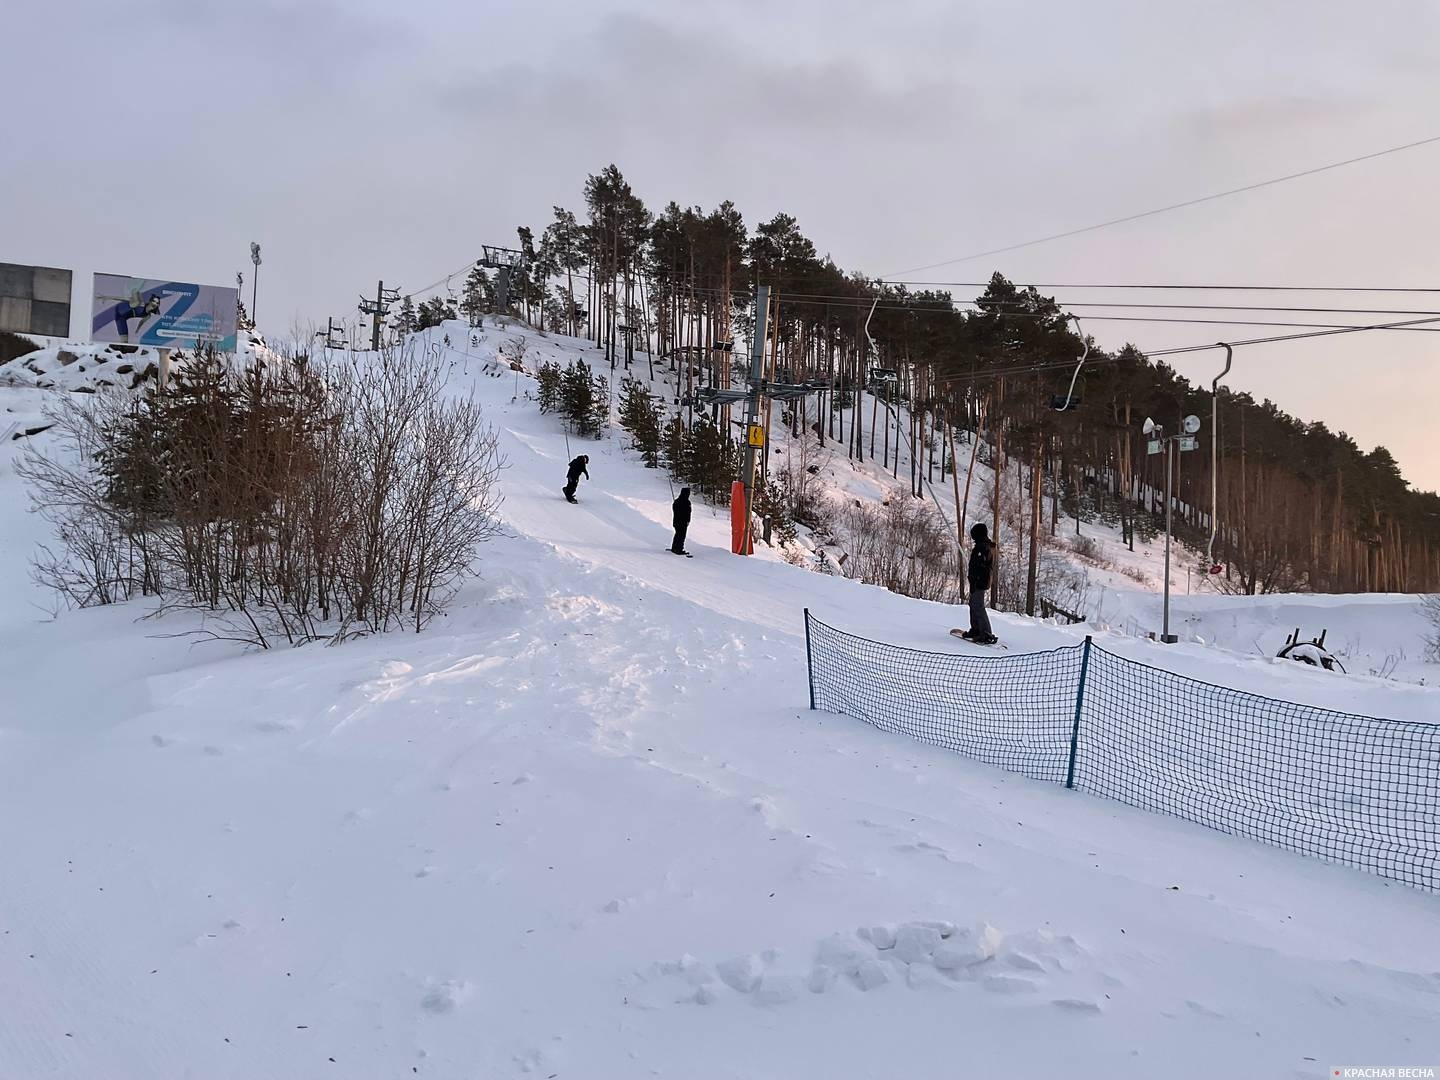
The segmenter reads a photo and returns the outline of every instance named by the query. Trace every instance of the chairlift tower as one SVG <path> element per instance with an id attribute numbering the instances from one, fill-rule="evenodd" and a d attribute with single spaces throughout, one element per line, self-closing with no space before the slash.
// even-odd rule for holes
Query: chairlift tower
<path id="1" fill-rule="evenodd" d="M 317 339 L 323 339 L 324 345 L 327 350 L 346 349 L 347 341 L 342 337 L 338 342 L 335 337 L 336 332 L 344 332 L 343 320 L 338 321 L 332 317 L 327 317 L 327 327 L 325 331 L 316 330 L 312 336 Z"/>
<path id="2" fill-rule="evenodd" d="M 750 509 L 752 505 L 757 451 L 765 449 L 765 427 L 759 423 L 760 401 L 793 401 L 827 388 L 824 382 L 800 383 L 766 381 L 764 377 L 764 356 L 768 322 L 769 286 L 758 285 L 756 295 L 756 316 L 751 345 L 751 367 L 747 390 L 711 387 L 696 389 L 693 402 L 710 405 L 746 405 L 747 446 L 742 482 L 744 491 L 732 493 L 732 552 L 748 556 L 752 552 L 749 523 Z M 729 348 L 720 350 L 726 352 L 733 350 L 733 342 L 727 342 Z"/>
<path id="3" fill-rule="evenodd" d="M 496 291 L 497 307 L 501 314 L 508 311 L 511 276 L 522 271 L 524 264 L 524 252 L 518 249 L 489 245 L 482 245 L 482 257 L 478 263 L 483 267 L 496 270 Z"/>
<path id="4" fill-rule="evenodd" d="M 377 283 L 377 292 L 374 301 L 362 296 L 357 310 L 372 317 L 372 350 L 376 351 L 380 350 L 380 330 L 390 305 L 399 301 L 400 293 L 398 289 L 386 289 L 382 280 Z"/>

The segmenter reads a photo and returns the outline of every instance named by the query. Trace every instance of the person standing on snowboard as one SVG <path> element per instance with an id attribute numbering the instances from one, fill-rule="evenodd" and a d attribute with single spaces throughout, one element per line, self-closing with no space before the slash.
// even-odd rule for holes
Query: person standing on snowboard
<path id="1" fill-rule="evenodd" d="M 575 496 L 581 474 L 588 480 L 588 455 L 579 455 L 569 463 L 567 474 L 567 483 L 563 490 L 565 497 L 569 502 L 574 503 L 578 501 Z"/>
<path id="2" fill-rule="evenodd" d="M 967 568 L 967 577 L 970 590 L 969 606 L 970 610 L 970 628 L 963 636 L 979 644 L 994 644 L 997 640 L 992 631 L 985 604 L 986 592 L 990 587 L 992 578 L 994 545 L 989 538 L 985 523 L 976 523 L 971 530 L 973 545 Z"/>
<path id="3" fill-rule="evenodd" d="M 690 491 L 689 487 L 683 487 L 679 495 L 673 502 L 672 507 L 673 513 L 674 539 L 670 551 L 678 555 L 689 555 L 685 548 L 685 541 L 692 510 L 690 499 Z"/>

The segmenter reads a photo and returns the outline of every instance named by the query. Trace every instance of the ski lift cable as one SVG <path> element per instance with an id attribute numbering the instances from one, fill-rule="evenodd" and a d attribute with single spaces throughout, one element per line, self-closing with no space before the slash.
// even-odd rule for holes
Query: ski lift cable
<path id="1" fill-rule="evenodd" d="M 1051 301 L 1059 308 L 1082 307 L 1107 307 L 1125 309 L 1281 312 L 1328 314 L 1417 315 L 1440 314 L 1430 309 L 1392 309 L 1282 306 L 1278 305 L 1168 304 L 1086 301 L 1059 299 Z M 1052 315 L 1030 311 L 1009 311 L 1003 309 L 1025 305 L 1025 301 L 980 301 L 950 298 L 887 297 L 881 293 L 877 310 L 956 313 L 959 308 L 992 310 L 994 314 L 1033 318 L 1063 318 L 1061 314 Z M 857 308 L 875 304 L 876 294 L 836 294 L 786 293 L 787 298 L 800 307 L 824 306 Z M 1295 323 L 1278 324 L 1256 320 L 1209 320 L 1218 325 L 1289 325 L 1312 328 L 1340 328 L 1341 324 Z M 1146 321 L 1145 316 L 1091 315 L 1088 318 L 1106 321 Z M 701 287 L 693 290 L 697 295 L 725 295 L 726 289 Z M 1202 322 L 1197 319 L 1166 318 L 1151 316 L 1149 322 Z M 742 289 L 731 289 L 728 294 L 739 300 L 748 299 L 750 294 Z"/>
<path id="2" fill-rule="evenodd" d="M 1254 319 L 1214 319 L 1187 317 L 1133 316 L 1118 315 L 1086 315 L 1093 321 L 1206 325 L 1269 326 L 1307 329 L 1346 330 L 1378 328 L 1408 330 L 1417 328 L 1411 324 L 1437 320 L 1425 319 L 1373 327 L 1348 324 L 1285 321 Z M 798 303 L 809 301 L 826 301 L 825 306 L 857 308 L 869 301 L 871 316 L 875 310 L 928 312 L 954 312 L 955 307 L 978 307 L 976 302 L 963 300 L 904 302 L 899 300 L 887 302 L 879 297 L 848 297 L 796 294 L 786 294 L 787 300 Z M 1298 310 L 1333 311 L 1337 313 L 1408 314 L 1440 316 L 1440 312 L 1427 310 L 1353 309 L 1292 309 Z M 1014 318 L 1022 318 L 1067 320 L 1070 316 L 1064 313 L 1051 314 L 1028 311 L 997 311 L 993 314 Z M 1291 309 L 1215 305 L 1212 310 L 1282 311 Z M 1153 305 L 1162 309 L 1184 306 L 1178 305 Z M 1198 310 L 1211 310 L 1210 306 L 1196 306 Z M 1121 308 L 1146 306 L 1118 304 Z M 1093 306 L 1082 303 L 1071 306 Z"/>
<path id="3" fill-rule="evenodd" d="M 473 260 L 456 270 L 438 279 L 424 288 L 405 294 L 412 299 L 423 296 L 447 283 L 452 279 L 475 265 L 475 261 Z"/>
<path id="4" fill-rule="evenodd" d="M 1104 282 L 1034 282 L 1017 280 L 1012 282 L 1018 289 L 1033 288 L 1040 290 L 1067 289 L 1249 292 L 1350 293 L 1440 294 L 1440 287 L 1324 285 L 1183 283 L 1168 282 L 1130 283 Z M 986 289 L 992 281 L 947 281 L 897 278 L 867 278 L 857 283 L 859 287 L 895 285 Z M 690 272 L 651 267 L 639 275 L 649 279 L 676 279 L 682 283 L 685 292 L 721 292 L 718 287 L 689 284 Z M 738 286 L 729 291 L 743 297 L 753 297 L 753 288 Z M 576 280 L 586 281 L 593 279 L 582 271 L 571 271 Z M 780 283 L 770 282 L 778 291 Z M 786 295 L 801 295 L 787 291 Z"/>
<path id="5" fill-rule="evenodd" d="M 1154 350 L 1140 350 L 1140 355 L 1147 359 L 1206 351 L 1218 348 L 1231 348 L 1332 336 L 1375 330 L 1388 330 L 1408 328 L 1416 328 L 1416 324 L 1440 323 L 1440 316 L 1427 318 L 1394 323 L 1377 324 L 1320 330 L 1304 333 L 1280 335 L 1246 339 L 1227 343 L 1221 342 Z M 1066 364 L 1049 363 L 1020 368 L 1000 369 L 978 373 L 981 378 L 990 375 L 1021 374 L 1070 366 Z M 1111 356 L 1102 359 L 1098 358 L 1090 363 L 1113 363 L 1118 361 L 1119 356 Z M 947 379 L 967 379 L 969 375 L 946 376 Z"/>
<path id="6" fill-rule="evenodd" d="M 1096 308 L 1157 310 L 1267 312 L 1313 314 L 1440 315 L 1440 311 L 1429 309 L 1396 309 L 1263 305 L 1169 303 L 1076 300 L 1065 298 L 1051 298 L 1056 308 Z M 943 311 L 947 307 L 982 307 L 980 301 L 957 299 L 894 298 L 886 301 L 882 295 L 882 301 L 896 307 L 912 308 L 918 311 L 931 310 L 926 304 Z M 1026 301 L 985 301 L 984 307 L 1001 309 L 998 313 L 1011 314 L 1003 309 L 1026 306 Z M 810 299 L 804 294 L 786 294 L 798 300 Z M 838 303 L 853 302 L 848 298 L 835 298 Z M 860 303 L 866 298 L 856 298 Z"/>
<path id="7" fill-rule="evenodd" d="M 1323 285 L 1182 283 L 1166 282 L 1154 283 L 1076 282 L 1049 283 L 1014 281 L 1016 288 L 1055 289 L 1147 290 L 1244 292 L 1375 293 L 1416 294 L 1440 294 L 1440 287 Z M 986 289 L 991 281 L 947 281 L 891 278 L 865 279 L 858 284 L 875 286 L 894 285 L 911 286 L 916 285 Z M 689 282 L 690 271 L 651 267 L 638 274 L 651 280 L 669 278 Z M 713 286 L 702 286 L 685 283 L 684 291 L 723 291 Z M 753 288 L 736 286 L 731 292 L 753 298 Z M 593 280 L 590 274 L 578 270 L 570 272 L 575 279 L 585 281 Z M 782 291 L 780 283 L 771 282 L 772 286 Z"/>
<path id="8" fill-rule="evenodd" d="M 1307 339 L 1374 330 L 1384 330 L 1413 327 L 1418 325 L 1440 322 L 1440 317 L 1427 318 L 1400 322 L 1319 330 L 1304 333 L 1281 335 L 1243 340 L 1228 343 L 1235 347 Z M 1146 351 L 1145 356 L 1152 357 L 1186 354 L 1218 348 L 1226 346 L 1218 343 Z"/>
<path id="9" fill-rule="evenodd" d="M 879 359 L 879 351 L 869 332 L 870 322 L 880 298 L 877 293 L 872 304 L 871 311 L 865 322 L 864 331 L 872 353 L 877 363 Z M 899 413 L 898 408 L 895 412 L 895 418 L 897 438 L 904 433 L 910 452 L 912 466 L 916 466 L 917 460 L 915 443 L 908 432 L 903 432 L 899 420 Z M 934 492 L 933 487 L 925 473 L 920 473 L 922 486 L 928 489 L 932 500 L 943 517 L 943 510 L 940 501 Z M 889 421 L 890 406 L 886 401 L 887 417 L 887 425 Z"/>

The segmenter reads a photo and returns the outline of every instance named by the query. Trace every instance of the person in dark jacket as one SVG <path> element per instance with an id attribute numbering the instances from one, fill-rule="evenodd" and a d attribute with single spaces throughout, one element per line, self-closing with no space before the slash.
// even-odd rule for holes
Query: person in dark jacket
<path id="1" fill-rule="evenodd" d="M 690 491 L 689 487 L 684 487 L 677 498 L 673 502 L 672 507 L 673 513 L 674 539 L 670 551 L 678 555 L 687 555 L 685 548 L 685 541 L 692 510 L 690 499 Z"/>
<path id="2" fill-rule="evenodd" d="M 998 640 L 993 634 L 985 604 L 986 592 L 990 587 L 992 578 L 994 545 L 989 538 L 985 523 L 976 523 L 971 530 L 973 545 L 968 564 L 967 575 L 969 587 L 970 629 L 964 636 L 980 644 L 992 644 Z"/>
<path id="3" fill-rule="evenodd" d="M 567 483 L 563 490 L 566 499 L 572 503 L 578 502 L 575 496 L 581 474 L 588 480 L 588 455 L 579 455 L 569 463 L 567 474 Z"/>

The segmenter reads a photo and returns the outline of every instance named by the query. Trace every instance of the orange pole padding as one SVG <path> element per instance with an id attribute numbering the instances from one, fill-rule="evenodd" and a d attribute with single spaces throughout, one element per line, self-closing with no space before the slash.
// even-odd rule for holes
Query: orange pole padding
<path id="1" fill-rule="evenodd" d="M 732 553 L 746 555 L 751 554 L 751 542 L 748 525 L 748 516 L 745 504 L 745 491 L 743 482 L 737 480 L 732 483 L 731 508 L 732 540 Z"/>

